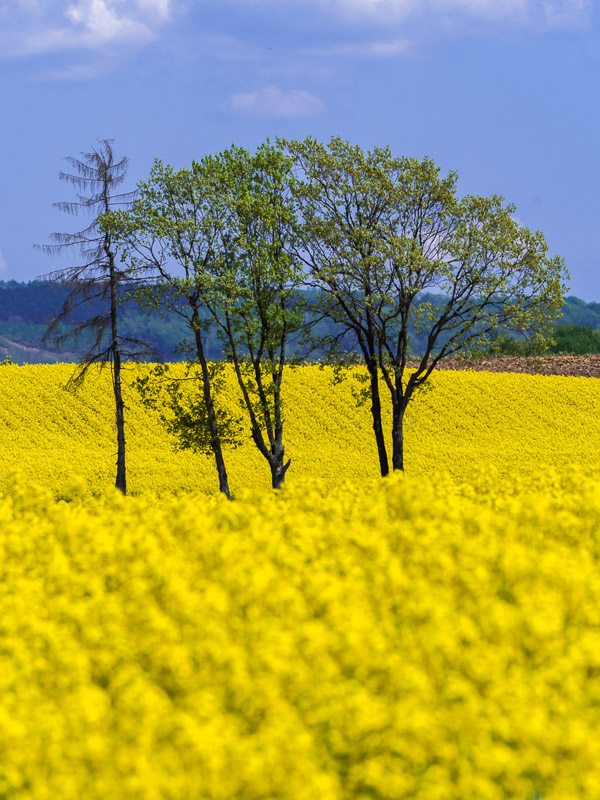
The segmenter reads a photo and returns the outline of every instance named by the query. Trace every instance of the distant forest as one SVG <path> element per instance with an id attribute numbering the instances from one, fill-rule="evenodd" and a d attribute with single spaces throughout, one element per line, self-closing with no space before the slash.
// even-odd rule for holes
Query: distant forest
<path id="1" fill-rule="evenodd" d="M 74 348 L 69 351 L 53 349 L 51 343 L 43 343 L 42 338 L 50 320 L 58 314 L 70 290 L 62 285 L 41 281 L 34 281 L 26 283 L 0 281 L 0 361 L 7 356 L 17 364 L 51 363 L 77 361 L 79 351 Z M 553 352 L 581 354 L 600 353 L 600 302 L 587 302 L 573 296 L 565 298 L 561 319 L 555 326 Z M 146 314 L 131 300 L 123 304 L 123 335 L 141 339 L 152 345 L 164 361 L 179 361 L 183 356 L 176 350 L 186 334 L 185 323 L 175 315 L 168 318 L 152 311 Z M 222 360 L 223 347 L 215 332 L 209 330 L 204 334 L 208 357 L 212 360 Z M 504 343 L 501 352 L 513 354 L 528 351 L 524 343 L 512 340 Z M 413 331 L 412 348 L 417 356 L 420 351 L 420 343 Z M 332 323 L 321 322 L 319 332 L 333 332 Z M 439 298 L 433 294 L 421 297 L 423 302 L 439 303 Z M 305 355 L 310 359 L 320 359 L 323 354 L 317 350 Z M 291 343 L 292 350 L 302 356 L 297 343 Z M 94 309 L 87 307 L 81 316 L 88 317 Z"/>

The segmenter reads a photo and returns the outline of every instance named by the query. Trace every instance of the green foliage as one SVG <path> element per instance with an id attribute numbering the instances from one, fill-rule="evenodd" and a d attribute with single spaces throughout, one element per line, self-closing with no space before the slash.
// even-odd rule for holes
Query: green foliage
<path id="1" fill-rule="evenodd" d="M 292 254 L 297 225 L 291 198 L 295 183 L 292 160 L 267 141 L 252 154 L 240 147 L 233 147 L 216 156 L 212 165 L 226 220 L 220 231 L 220 250 L 212 275 L 215 291 L 207 304 L 216 324 L 227 357 L 234 365 L 255 444 L 269 461 L 277 449 L 283 458 L 282 377 L 288 354 L 289 339 L 303 328 L 306 303 L 300 292 L 303 275 L 300 260 Z"/>
<path id="2" fill-rule="evenodd" d="M 519 332 L 539 341 L 550 334 L 552 320 L 559 315 L 566 271 L 561 258 L 549 258 L 543 234 L 530 231 L 514 221 L 515 208 L 496 195 L 456 197 L 456 173 L 443 177 L 431 159 L 395 158 L 387 148 L 366 152 L 335 137 L 327 146 L 310 139 L 280 142 L 300 166 L 302 176 L 296 191 L 298 213 L 302 220 L 301 251 L 313 285 L 320 290 L 319 311 L 353 335 L 355 344 L 369 368 L 379 365 L 392 392 L 399 391 L 402 371 L 413 351 L 411 339 L 415 335 L 423 344 L 423 368 L 409 387 L 419 384 L 428 360 L 436 361 L 466 348 L 477 349 L 487 346 L 504 333 Z"/>
<path id="3" fill-rule="evenodd" d="M 211 454 L 212 450 L 208 413 L 204 395 L 202 374 L 198 365 L 188 362 L 183 369 L 167 364 L 159 364 L 152 367 L 150 371 L 135 379 L 134 385 L 145 407 L 156 411 L 167 432 L 174 437 L 177 449 L 186 449 L 205 454 Z M 221 443 L 235 449 L 242 443 L 240 417 L 215 400 L 215 410 Z M 211 383 L 217 399 L 225 396 L 224 363 L 210 363 L 208 366 Z"/>
<path id="4" fill-rule="evenodd" d="M 14 365 L 15 363 L 9 354 L 5 354 L 4 358 L 0 361 L 0 366 Z"/>
<path id="5" fill-rule="evenodd" d="M 496 338 L 489 347 L 470 354 L 473 358 L 482 357 L 527 357 L 543 355 L 548 353 L 551 348 L 553 339 L 544 338 L 531 340 L 523 337 L 503 334 Z"/>
<path id="6" fill-rule="evenodd" d="M 577 355 L 586 354 L 596 354 L 600 353 L 600 332 L 592 330 L 592 328 L 587 326 L 568 324 L 558 324 L 554 330 L 554 344 L 550 347 L 552 353 L 564 353 Z"/>
<path id="7" fill-rule="evenodd" d="M 295 182 L 291 160 L 267 142 L 252 155 L 242 148 L 233 147 L 216 156 L 212 165 L 226 222 L 220 229 L 220 249 L 212 273 L 214 292 L 209 305 L 229 354 L 234 357 L 240 348 L 254 361 L 260 362 L 263 357 L 273 364 L 290 337 L 303 326 L 305 302 L 299 291 L 303 277 L 299 259 L 291 254 L 296 233 L 296 220 L 290 198 Z"/>
<path id="8" fill-rule="evenodd" d="M 595 331 L 589 326 L 561 323 L 554 325 L 552 340 L 548 343 L 548 347 L 542 350 L 533 343 L 522 338 L 512 337 L 502 337 L 487 351 L 487 355 L 514 356 L 535 356 L 543 353 L 581 355 L 600 353 L 600 331 Z"/>

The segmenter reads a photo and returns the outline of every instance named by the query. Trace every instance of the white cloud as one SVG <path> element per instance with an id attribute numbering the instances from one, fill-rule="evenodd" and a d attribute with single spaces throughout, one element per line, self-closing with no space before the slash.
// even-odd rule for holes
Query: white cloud
<path id="1" fill-rule="evenodd" d="M 169 18 L 172 4 L 170 0 L 137 0 L 137 5 L 142 13 L 151 15 L 158 21 L 164 21 Z"/>
<path id="2" fill-rule="evenodd" d="M 409 22 L 415 20 L 425 20 L 429 23 L 466 20 L 494 23 L 500 22 L 516 26 L 541 29 L 582 27 L 590 24 L 594 0 L 286 0 L 290 6 L 303 7 L 318 7 L 337 16 L 352 22 L 369 21 L 385 23 Z M 279 4 L 282 0 L 232 0 L 239 3 L 261 5 Z"/>
<path id="3" fill-rule="evenodd" d="M 59 0 L 49 0 L 43 4 L 33 0 L 19 0 L 6 14 L 0 39 L 0 54 L 6 56 L 31 55 L 72 50 L 100 50 L 116 45 L 143 45 L 153 40 L 159 27 L 169 19 L 173 0 L 76 0 L 70 3 Z"/>
<path id="4" fill-rule="evenodd" d="M 487 19 L 496 19 L 514 17 L 520 17 L 528 7 L 536 4 L 530 0 L 430 0 L 431 11 L 439 13 L 451 13 L 462 12 L 469 16 Z"/>
<path id="5" fill-rule="evenodd" d="M 542 2 L 547 27 L 551 29 L 558 29 L 570 27 L 584 27 L 588 25 L 591 19 L 593 8 L 593 0 L 566 0 L 563 2 Z"/>
<path id="6" fill-rule="evenodd" d="M 84 31 L 89 42 L 100 44 L 111 41 L 144 39 L 151 35 L 149 29 L 144 22 L 127 15 L 119 15 L 114 3 L 109 0 L 81 0 L 80 2 L 69 7 L 66 11 L 66 16 L 73 24 L 75 28 Z"/>
<path id="7" fill-rule="evenodd" d="M 393 17 L 397 19 L 401 19 L 409 16 L 423 5 L 423 0 L 320 0 L 321 3 L 327 6 L 336 7 L 345 14 L 349 16 L 374 16 Z"/>
<path id="8" fill-rule="evenodd" d="M 305 89 L 283 90 L 275 86 L 268 86 L 254 92 L 233 94 L 227 106 L 233 113 L 246 117 L 279 118 L 288 119 L 314 116 L 323 112 L 326 108 L 321 100 Z"/>
<path id="9" fill-rule="evenodd" d="M 395 39 L 388 41 L 371 41 L 334 45 L 309 51 L 311 55 L 334 56 L 368 58 L 391 58 L 400 55 L 406 55 L 411 49 L 411 43 L 404 39 Z"/>

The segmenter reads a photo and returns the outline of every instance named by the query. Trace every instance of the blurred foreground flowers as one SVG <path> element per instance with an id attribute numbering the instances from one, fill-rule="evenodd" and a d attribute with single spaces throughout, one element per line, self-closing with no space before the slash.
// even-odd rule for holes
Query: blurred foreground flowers
<path id="1" fill-rule="evenodd" d="M 394 477 L 329 489 L 308 480 L 281 492 L 240 493 L 235 504 L 201 494 L 124 498 L 110 491 L 103 497 L 56 501 L 51 490 L 14 482 L 0 499 L 0 796 L 6 800 L 166 800 L 217 800 L 414 798 L 420 800 L 600 797 L 600 483 L 576 467 L 567 471 L 545 469 L 517 480 L 487 469 L 464 485 L 445 472 L 429 478 Z"/>

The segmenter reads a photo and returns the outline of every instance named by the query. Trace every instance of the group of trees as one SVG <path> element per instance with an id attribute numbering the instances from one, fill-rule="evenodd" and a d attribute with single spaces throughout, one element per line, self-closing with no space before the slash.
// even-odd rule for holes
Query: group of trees
<path id="1" fill-rule="evenodd" d="M 514 337 L 506 337 L 495 343 L 482 355 L 491 356 L 508 356 L 517 357 L 538 356 L 546 352 L 553 355 L 559 354 L 574 355 L 587 355 L 600 354 L 600 331 L 595 330 L 591 327 L 569 323 L 562 323 L 555 326 L 552 334 L 552 338 L 547 347 L 542 350 L 526 340 Z"/>
<path id="2" fill-rule="evenodd" d="M 69 211 L 84 207 L 96 214 L 84 234 L 58 235 L 57 247 L 80 246 L 84 265 L 56 272 L 53 277 L 71 282 L 73 290 L 60 318 L 71 316 L 79 301 L 100 292 L 108 301 L 106 314 L 75 326 L 75 333 L 93 328 L 97 333 L 77 375 L 98 359 L 112 363 L 119 447 L 117 485 L 125 492 L 124 426 L 119 372 L 125 344 L 118 333 L 119 287 L 127 286 L 141 306 L 183 318 L 190 337 L 181 344 L 188 357 L 187 379 L 197 382 L 198 396 L 192 410 L 183 404 L 180 384 L 165 365 L 158 365 L 138 386 L 149 406 L 170 405 L 172 427 L 184 445 L 213 453 L 220 490 L 230 497 L 224 446 L 239 439 L 236 423 L 220 405 L 214 389 L 221 369 L 206 357 L 205 332 L 216 329 L 236 375 L 252 440 L 269 465 L 273 488 L 281 487 L 290 464 L 284 445 L 284 369 L 290 358 L 290 341 L 302 335 L 307 347 L 318 347 L 340 366 L 359 363 L 365 367 L 362 395 L 369 402 L 382 477 L 391 470 L 381 412 L 387 394 L 392 410 L 391 469 L 404 470 L 403 422 L 407 406 L 441 360 L 461 351 L 489 346 L 494 339 L 514 332 L 536 341 L 548 334 L 561 309 L 566 271 L 560 257 L 550 258 L 544 236 L 515 222 L 514 208 L 500 197 L 458 196 L 455 172 L 444 177 L 431 159 L 397 158 L 385 147 L 366 152 L 336 137 L 325 145 L 310 137 L 303 141 L 265 142 L 253 153 L 235 146 L 178 170 L 157 160 L 147 181 L 139 183 L 134 197 L 112 194 L 124 174 L 125 160 L 115 162 L 110 140 L 81 160 L 71 160 L 78 174 L 63 176 L 79 187 L 92 187 L 92 195 L 62 206 Z M 424 344 L 415 369 L 407 372 L 413 330 Z M 435 293 L 440 302 L 421 302 L 424 293 Z M 324 320 L 331 322 L 325 335 L 318 333 Z"/>

